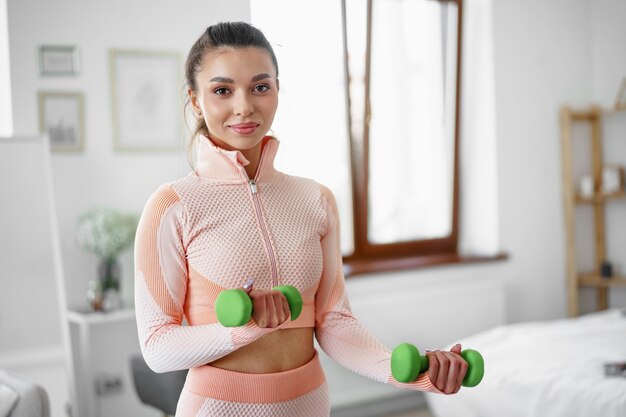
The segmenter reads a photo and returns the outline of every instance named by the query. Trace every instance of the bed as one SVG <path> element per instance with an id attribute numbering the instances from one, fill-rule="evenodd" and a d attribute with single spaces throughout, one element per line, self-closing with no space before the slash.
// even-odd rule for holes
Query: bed
<path id="1" fill-rule="evenodd" d="M 626 310 L 612 309 L 575 318 L 540 322 L 532 322 L 500 326 L 462 340 L 463 347 L 477 349 L 483 354 L 485 361 L 485 376 L 480 385 L 474 388 L 462 388 L 458 394 L 451 396 L 427 394 L 426 399 L 433 415 L 440 417 L 626 417 L 626 376 L 605 377 L 605 362 L 626 362 Z"/>

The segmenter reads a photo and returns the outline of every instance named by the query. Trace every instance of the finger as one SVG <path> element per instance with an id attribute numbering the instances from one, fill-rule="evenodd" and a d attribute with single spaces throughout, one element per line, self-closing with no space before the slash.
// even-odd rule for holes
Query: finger
<path id="1" fill-rule="evenodd" d="M 286 297 L 283 293 L 281 293 L 280 302 L 280 306 L 284 319 L 280 322 L 282 323 L 286 321 L 290 318 L 290 313 L 289 304 Z"/>
<path id="2" fill-rule="evenodd" d="M 287 316 L 284 310 L 284 295 L 279 291 L 272 291 L 273 299 L 276 313 L 277 321 L 277 325 L 282 324 L 286 320 Z"/>
<path id="3" fill-rule="evenodd" d="M 448 376 L 446 384 L 445 393 L 450 394 L 454 393 L 458 388 L 457 386 L 458 382 L 458 376 L 460 365 L 459 360 L 457 355 L 453 353 L 446 353 L 446 355 L 449 359 L 449 365 Z"/>
<path id="4" fill-rule="evenodd" d="M 459 372 L 457 376 L 457 387 L 455 391 L 453 392 L 455 393 L 459 391 L 462 385 L 462 383 L 467 373 L 468 369 L 468 364 L 462 356 L 459 356 Z"/>
<path id="5" fill-rule="evenodd" d="M 267 327 L 267 318 L 266 320 L 267 312 L 266 313 L 267 307 L 265 298 L 261 292 L 255 290 L 250 293 L 251 297 L 253 297 L 253 316 L 254 320 L 259 327 Z"/>
<path id="6" fill-rule="evenodd" d="M 285 313 L 286 317 L 286 320 L 290 318 L 291 317 L 291 313 L 289 304 L 286 298 L 285 296 L 283 304 L 283 309 Z"/>
<path id="7" fill-rule="evenodd" d="M 450 351 L 451 352 L 455 353 L 460 354 L 462 349 L 461 344 L 456 344 L 455 347 L 454 345 Z"/>
<path id="8" fill-rule="evenodd" d="M 253 301 L 254 301 L 254 299 L 259 297 L 263 294 L 261 291 L 254 289 L 250 289 L 248 293 L 248 294 Z M 244 290 L 245 292 L 245 289 Z"/>
<path id="9" fill-rule="evenodd" d="M 277 316 L 275 303 L 273 294 L 270 292 L 265 294 L 266 301 L 267 315 L 266 313 L 267 321 L 267 327 L 272 328 L 276 327 L 278 325 L 278 321 Z"/>
<path id="10" fill-rule="evenodd" d="M 439 369 L 437 377 L 437 382 L 435 385 L 438 389 L 444 392 L 446 388 L 449 368 L 449 359 L 445 356 L 443 352 L 439 351 L 434 351 L 435 355 L 437 358 L 439 365 Z"/>
<path id="11" fill-rule="evenodd" d="M 428 359 L 428 373 L 432 384 L 436 386 L 437 377 L 438 377 L 439 368 L 439 364 L 436 355 L 432 352 L 427 352 L 426 355 Z"/>

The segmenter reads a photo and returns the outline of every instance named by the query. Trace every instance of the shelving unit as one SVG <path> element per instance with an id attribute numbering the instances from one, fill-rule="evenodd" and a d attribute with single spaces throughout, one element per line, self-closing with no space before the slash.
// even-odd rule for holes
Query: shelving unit
<path id="1" fill-rule="evenodd" d="M 561 108 L 561 133 L 562 137 L 563 181 L 566 237 L 566 244 L 568 303 L 568 314 L 573 317 L 579 315 L 579 288 L 584 287 L 596 288 L 597 293 L 596 306 L 597 310 L 603 310 L 608 308 L 608 289 L 614 287 L 626 287 L 626 277 L 614 274 L 609 278 L 601 276 L 600 270 L 601 264 L 606 258 L 605 219 L 605 205 L 617 200 L 626 200 L 626 194 L 623 189 L 617 192 L 609 194 L 602 193 L 602 174 L 603 166 L 602 143 L 603 142 L 601 124 L 603 117 L 620 113 L 626 116 L 626 110 L 605 109 L 595 106 L 586 110 L 576 111 L 566 106 Z M 589 123 L 591 130 L 591 158 L 594 189 L 594 194 L 591 198 L 583 196 L 575 191 L 576 187 L 573 181 L 571 125 L 576 122 Z M 576 259 L 575 206 L 585 204 L 593 205 L 594 219 L 595 269 L 591 271 L 578 271 Z"/>

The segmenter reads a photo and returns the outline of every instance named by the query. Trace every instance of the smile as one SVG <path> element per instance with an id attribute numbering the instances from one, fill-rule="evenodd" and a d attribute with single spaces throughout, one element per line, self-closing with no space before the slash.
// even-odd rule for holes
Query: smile
<path id="1" fill-rule="evenodd" d="M 240 124 L 232 125 L 229 127 L 239 134 L 244 135 L 248 135 L 252 133 L 258 128 L 259 124 L 255 123 L 242 123 Z"/>

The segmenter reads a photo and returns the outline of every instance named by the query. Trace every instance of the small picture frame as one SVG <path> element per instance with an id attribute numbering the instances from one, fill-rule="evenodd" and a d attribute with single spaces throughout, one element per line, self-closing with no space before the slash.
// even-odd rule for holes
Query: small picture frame
<path id="1" fill-rule="evenodd" d="M 49 138 L 51 151 L 56 152 L 78 152 L 84 150 L 84 98 L 82 92 L 46 91 L 41 91 L 38 93 L 39 115 L 39 129 L 41 133 L 46 133 Z"/>
<path id="2" fill-rule="evenodd" d="M 123 152 L 150 151 L 174 151 L 181 150 L 182 116 L 182 98 L 181 94 L 182 78 L 182 62 L 180 52 L 123 50 L 113 49 L 110 52 L 110 63 L 112 94 L 112 105 L 114 150 Z"/>
<path id="3" fill-rule="evenodd" d="M 626 110 L 626 78 L 624 78 L 619 88 L 615 103 L 615 109 L 618 110 Z"/>
<path id="4" fill-rule="evenodd" d="M 75 46 L 53 45 L 43 45 L 39 47 L 39 52 L 40 74 L 43 76 L 77 76 L 79 73 L 79 57 L 78 48 Z"/>

